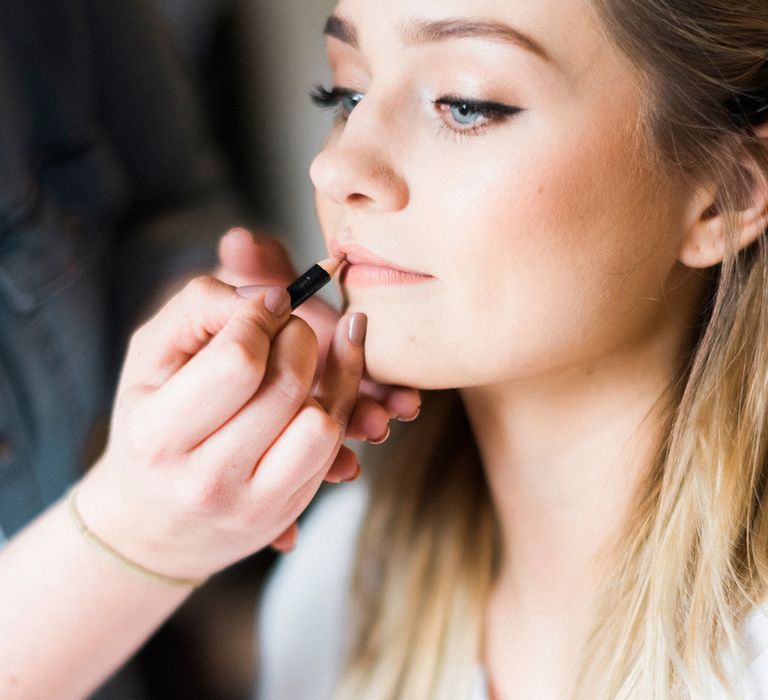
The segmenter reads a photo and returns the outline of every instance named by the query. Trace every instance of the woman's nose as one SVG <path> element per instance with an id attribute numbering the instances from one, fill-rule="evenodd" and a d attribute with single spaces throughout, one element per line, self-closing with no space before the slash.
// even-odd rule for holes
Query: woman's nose
<path id="1" fill-rule="evenodd" d="M 347 142 L 343 137 L 329 144 L 314 160 L 310 169 L 310 176 L 318 191 L 336 203 L 357 207 L 366 207 L 382 211 L 395 211 L 403 209 L 408 204 L 409 196 L 408 187 L 404 179 L 395 169 L 391 163 L 376 150 Z"/>

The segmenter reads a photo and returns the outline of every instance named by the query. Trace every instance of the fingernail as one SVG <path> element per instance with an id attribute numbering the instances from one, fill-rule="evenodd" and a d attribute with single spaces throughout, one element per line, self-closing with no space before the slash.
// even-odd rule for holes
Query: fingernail
<path id="1" fill-rule="evenodd" d="M 368 440 L 369 444 L 374 445 L 380 445 L 384 443 L 389 438 L 391 430 L 388 424 L 386 432 L 382 438 L 374 440 Z"/>
<path id="2" fill-rule="evenodd" d="M 344 482 L 347 483 L 353 482 L 358 479 L 361 474 L 361 468 L 359 464 L 356 467 L 356 471 L 353 476 L 350 477 L 346 479 L 344 479 Z"/>
<path id="3" fill-rule="evenodd" d="M 419 406 L 413 415 L 409 417 L 397 416 L 396 419 L 397 421 L 406 423 L 414 421 L 419 417 L 421 410 L 421 406 Z"/>
<path id="4" fill-rule="evenodd" d="M 251 234 L 245 229 L 241 227 L 234 227 L 228 231 L 225 235 L 225 237 L 233 239 L 236 238 L 241 238 L 245 239 L 247 238 L 251 238 Z"/>
<path id="5" fill-rule="evenodd" d="M 264 304 L 266 308 L 276 316 L 282 316 L 290 310 L 290 296 L 286 289 L 279 287 L 272 287 L 267 293 L 264 299 Z"/>
<path id="6" fill-rule="evenodd" d="M 349 319 L 348 326 L 348 336 L 352 345 L 359 347 L 363 345 L 367 329 L 367 316 L 362 313 L 352 313 Z"/>

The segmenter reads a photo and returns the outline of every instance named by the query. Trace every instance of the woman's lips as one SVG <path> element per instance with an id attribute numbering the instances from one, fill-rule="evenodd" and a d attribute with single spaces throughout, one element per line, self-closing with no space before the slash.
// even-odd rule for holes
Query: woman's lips
<path id="1" fill-rule="evenodd" d="M 346 261 L 341 273 L 341 282 L 344 286 L 362 288 L 368 287 L 401 285 L 422 283 L 434 279 L 430 276 L 401 270 L 389 267 L 364 263 L 352 263 Z"/>
<path id="2" fill-rule="evenodd" d="M 358 245 L 333 246 L 335 254 L 344 256 L 345 260 L 341 273 L 341 283 L 348 287 L 366 287 L 404 285 L 421 283 L 434 279 L 431 275 L 401 268 Z"/>

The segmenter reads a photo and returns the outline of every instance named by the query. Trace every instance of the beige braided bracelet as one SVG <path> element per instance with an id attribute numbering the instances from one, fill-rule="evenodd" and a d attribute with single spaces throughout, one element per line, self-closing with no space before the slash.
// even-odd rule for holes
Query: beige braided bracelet
<path id="1" fill-rule="evenodd" d="M 69 491 L 68 498 L 69 511 L 73 521 L 80 533 L 96 548 L 124 567 L 147 578 L 170 585 L 196 588 L 206 582 L 208 578 L 196 579 L 182 578 L 169 576 L 149 569 L 123 555 L 112 547 L 88 527 L 79 511 L 76 501 L 76 486 Z"/>

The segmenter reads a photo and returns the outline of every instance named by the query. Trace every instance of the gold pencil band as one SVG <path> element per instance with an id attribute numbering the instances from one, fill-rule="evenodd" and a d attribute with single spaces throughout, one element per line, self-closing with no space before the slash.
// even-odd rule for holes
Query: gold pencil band
<path id="1" fill-rule="evenodd" d="M 76 499 L 76 486 L 69 491 L 68 498 L 69 511 L 75 525 L 85 539 L 102 552 L 108 555 L 114 561 L 136 573 L 150 579 L 170 585 L 188 587 L 198 587 L 207 581 L 207 577 L 199 579 L 180 578 L 166 575 L 147 568 L 123 555 L 98 536 L 85 522 L 77 506 Z"/>

